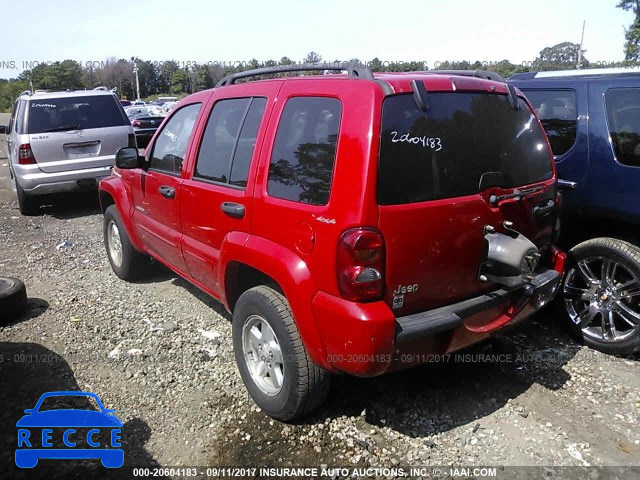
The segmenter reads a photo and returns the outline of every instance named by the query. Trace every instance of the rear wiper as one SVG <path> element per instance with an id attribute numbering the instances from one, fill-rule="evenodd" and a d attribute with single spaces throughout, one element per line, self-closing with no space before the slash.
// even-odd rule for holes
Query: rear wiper
<path id="1" fill-rule="evenodd" d="M 67 131 L 76 130 L 80 129 L 80 125 L 65 125 L 63 126 L 55 127 L 50 129 L 44 130 L 44 132 L 42 133 L 50 132 Z"/>
<path id="2" fill-rule="evenodd" d="M 499 195 L 500 196 L 492 195 L 489 198 L 490 204 L 494 206 L 500 202 L 506 200 L 511 199 L 515 199 L 520 200 L 524 195 L 520 190 L 516 189 L 511 194 Z"/>

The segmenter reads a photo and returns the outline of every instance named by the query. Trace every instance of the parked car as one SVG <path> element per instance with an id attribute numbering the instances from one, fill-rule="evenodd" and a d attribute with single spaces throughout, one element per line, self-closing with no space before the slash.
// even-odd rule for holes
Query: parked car
<path id="1" fill-rule="evenodd" d="M 150 255 L 223 303 L 232 314 L 233 348 L 242 379 L 253 399 L 268 414 L 283 421 L 296 418 L 315 408 L 326 398 L 331 371 L 369 377 L 421 363 L 434 354 L 446 354 L 480 341 L 502 327 L 528 317 L 553 297 L 560 283 L 565 255 L 550 243 L 556 223 L 556 178 L 549 144 L 539 121 L 523 96 L 505 83 L 464 76 L 428 74 L 375 74 L 366 68 L 350 68 L 347 75 L 291 77 L 235 83 L 265 70 L 243 72 L 226 77 L 214 89 L 198 92 L 181 101 L 152 139 L 144 159 L 131 147 L 119 151 L 114 175 L 100 182 L 100 198 L 104 216 L 104 242 L 114 274 L 127 281 L 144 272 L 144 255 Z M 327 68 L 294 66 L 272 70 L 276 73 Z"/>
<path id="2" fill-rule="evenodd" d="M 131 124 L 133 126 L 138 148 L 142 148 L 146 147 L 158 128 L 164 120 L 165 116 L 149 113 L 141 112 L 130 116 Z"/>
<path id="3" fill-rule="evenodd" d="M 110 174 L 115 162 L 115 155 L 118 149 L 125 146 L 135 146 L 134 132 L 116 95 L 105 89 L 87 91 L 38 93 L 24 92 L 15 101 L 8 126 L 0 126 L 0 133 L 6 133 L 10 176 L 17 194 L 20 212 L 26 216 L 38 213 L 40 202 L 40 195 L 64 192 L 90 187 L 96 188 L 98 180 Z"/>
<path id="4" fill-rule="evenodd" d="M 640 206 L 636 189 L 640 183 L 640 69 L 586 69 L 582 70 L 517 74 L 508 80 L 523 91 L 537 111 L 551 143 L 562 186 L 569 187 L 563 194 L 561 244 L 570 250 L 570 262 L 563 285 L 563 301 L 570 324 L 589 346 L 607 353 L 625 355 L 640 350 Z"/>
<path id="5" fill-rule="evenodd" d="M 121 98 L 120 102 L 123 107 L 127 107 L 132 105 L 131 101 L 126 100 L 122 99 Z"/>

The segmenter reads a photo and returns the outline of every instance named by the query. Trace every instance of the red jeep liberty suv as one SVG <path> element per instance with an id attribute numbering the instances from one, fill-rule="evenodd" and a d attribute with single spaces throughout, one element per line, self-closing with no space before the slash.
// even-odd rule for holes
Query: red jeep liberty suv
<path id="1" fill-rule="evenodd" d="M 554 297 L 563 273 L 565 254 L 555 248 L 557 192 L 555 168 L 548 140 L 531 106 L 518 90 L 485 72 L 430 72 L 373 74 L 367 67 L 300 65 L 236 73 L 221 80 L 215 88 L 187 96 L 163 122 L 142 157 L 135 148 L 120 149 L 112 176 L 100 182 L 100 198 L 104 216 L 104 241 L 114 273 L 126 281 L 141 273 L 141 262 L 148 254 L 214 297 L 232 313 L 233 348 L 241 376 L 252 398 L 267 414 L 287 422 L 315 408 L 326 398 L 331 371 L 368 377 L 422 363 L 429 354 L 445 354 L 474 344 L 507 324 L 522 320 Z M 305 70 L 346 70 L 346 74 L 295 76 L 274 79 L 273 74 Z M 244 78 L 271 74 L 271 79 L 237 82 Z"/>

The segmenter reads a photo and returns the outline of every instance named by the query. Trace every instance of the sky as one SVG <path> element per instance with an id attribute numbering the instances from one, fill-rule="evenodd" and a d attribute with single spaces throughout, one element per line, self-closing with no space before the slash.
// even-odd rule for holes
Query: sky
<path id="1" fill-rule="evenodd" d="M 534 0 L 517 2 L 512 0 L 404 0 L 397 2 L 369 0 L 324 0 L 316 1 L 242 0 L 221 2 L 201 0 L 114 1 L 104 0 L 99 3 L 64 0 L 30 0 L 28 10 L 20 1 L 0 0 L 0 36 L 3 40 L 0 52 L 0 78 L 15 78 L 30 64 L 76 59 L 84 65 L 88 62 L 104 62 L 108 57 L 129 58 L 133 56 L 154 61 L 175 60 L 179 62 L 246 62 L 253 58 L 264 61 L 285 56 L 299 62 L 312 50 L 328 61 L 357 58 L 364 61 L 377 57 L 383 61 L 425 61 L 430 69 L 445 60 L 494 62 L 504 59 L 517 63 L 533 61 L 543 48 L 567 41 L 579 43 L 583 21 L 586 21 L 583 46 L 588 61 L 615 62 L 623 59 L 624 28 L 633 22 L 633 14 L 614 7 L 618 0 Z"/>

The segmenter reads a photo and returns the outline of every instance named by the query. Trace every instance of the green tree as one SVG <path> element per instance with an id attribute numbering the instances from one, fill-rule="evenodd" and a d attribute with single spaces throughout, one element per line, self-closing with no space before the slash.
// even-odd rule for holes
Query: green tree
<path id="1" fill-rule="evenodd" d="M 625 28 L 625 37 L 626 41 L 624 45 L 625 60 L 635 62 L 640 59 L 640 0 L 620 0 L 616 7 L 627 11 L 631 11 L 635 17 L 629 28 Z"/>
<path id="2" fill-rule="evenodd" d="M 575 69 L 577 65 L 580 48 L 579 44 L 568 42 L 563 42 L 551 47 L 544 48 L 540 53 L 539 57 L 534 60 L 533 67 L 538 70 L 560 70 Z M 589 67 L 589 62 L 584 56 L 586 50 L 582 49 L 582 67 Z"/>

